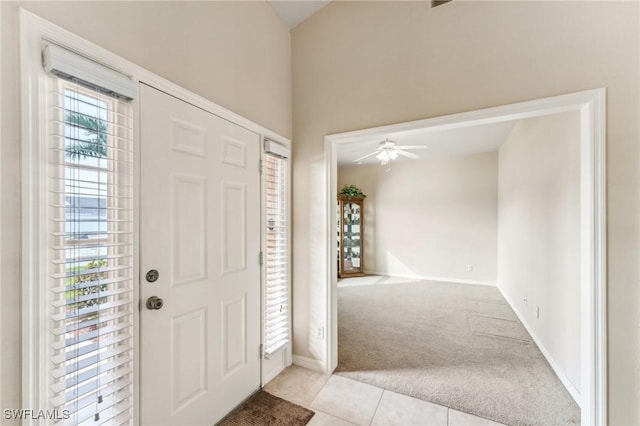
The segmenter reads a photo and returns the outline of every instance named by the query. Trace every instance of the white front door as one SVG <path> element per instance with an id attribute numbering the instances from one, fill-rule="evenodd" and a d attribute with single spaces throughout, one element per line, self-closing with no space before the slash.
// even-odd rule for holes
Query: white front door
<path id="1" fill-rule="evenodd" d="M 140 397 L 141 422 L 146 425 L 213 425 L 260 386 L 260 179 L 259 174 L 260 140 L 259 135 L 146 85 L 141 85 L 141 207 L 140 228 L 141 236 Z M 149 309 L 145 302 L 154 295 L 164 301 L 161 309 Z M 147 281 L 147 271 L 158 270 L 156 282 Z"/>

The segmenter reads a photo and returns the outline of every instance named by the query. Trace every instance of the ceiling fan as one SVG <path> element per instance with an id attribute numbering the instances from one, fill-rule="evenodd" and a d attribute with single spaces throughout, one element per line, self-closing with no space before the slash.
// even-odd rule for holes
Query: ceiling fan
<path id="1" fill-rule="evenodd" d="M 402 156 L 413 159 L 421 158 L 419 156 L 406 150 L 411 150 L 428 149 L 428 147 L 423 145 L 397 146 L 395 141 L 389 140 L 388 138 L 379 143 L 378 147 L 375 151 L 352 161 L 355 163 L 359 163 L 365 159 L 375 155 L 377 159 L 381 162 L 381 165 L 387 165 L 390 161 L 395 160 L 398 156 Z"/>

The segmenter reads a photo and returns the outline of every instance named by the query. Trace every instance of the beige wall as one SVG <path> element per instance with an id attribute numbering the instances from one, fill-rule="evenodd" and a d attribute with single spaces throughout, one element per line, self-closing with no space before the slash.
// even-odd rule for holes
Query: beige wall
<path id="1" fill-rule="evenodd" d="M 338 190 L 344 185 L 354 184 L 360 187 L 367 196 L 364 205 L 364 271 L 371 273 L 396 276 L 478 281 L 495 284 L 497 275 L 497 152 L 413 161 L 392 162 L 390 171 L 378 164 L 342 167 L 338 169 Z M 466 271 L 469 264 L 473 265 L 473 271 Z"/>
<path id="2" fill-rule="evenodd" d="M 576 389 L 580 393 L 581 310 L 580 286 L 580 116 L 577 112 L 523 119 L 515 127 L 499 151 L 498 208 L 498 287 L 547 353 Z M 540 313 L 537 319 L 536 307 Z"/>
<path id="3" fill-rule="evenodd" d="M 2 198 L 1 224 L 2 244 L 1 271 L 2 379 L 1 386 L 1 408 L 20 408 L 21 343 L 20 316 L 20 149 L 20 115 L 18 29 L 18 5 L 23 7 L 182 86 L 286 137 L 291 137 L 291 67 L 290 32 L 266 2 L 32 2 L 15 3 L 3 1 L 1 26 L 2 94 L 1 166 Z"/>
<path id="4" fill-rule="evenodd" d="M 602 87 L 607 87 L 608 343 L 610 424 L 615 425 L 640 425 L 640 385 L 639 196 L 639 58 L 640 54 L 639 7 L 638 2 L 516 2 L 454 1 L 431 10 L 428 2 L 333 2 L 292 31 L 294 150 L 294 354 L 320 358 L 317 339 L 309 337 L 309 330 L 316 325 L 326 279 L 327 251 L 324 233 L 326 226 L 326 175 L 324 165 L 324 135 L 334 133 L 442 115 Z"/>

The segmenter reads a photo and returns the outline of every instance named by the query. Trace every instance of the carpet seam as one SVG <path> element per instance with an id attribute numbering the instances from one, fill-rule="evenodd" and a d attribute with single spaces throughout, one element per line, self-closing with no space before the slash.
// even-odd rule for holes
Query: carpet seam
<path id="1" fill-rule="evenodd" d="M 523 343 L 530 344 L 532 343 L 532 340 L 526 340 L 514 338 L 506 336 L 497 335 L 497 334 L 486 333 L 474 331 L 472 329 L 471 333 L 475 335 L 485 336 L 495 338 L 510 340 Z"/>
<path id="2" fill-rule="evenodd" d="M 473 316 L 485 318 L 500 320 L 510 322 L 517 323 L 520 322 L 516 319 L 512 320 L 503 318 L 485 315 L 478 314 L 474 313 L 470 313 L 466 314 L 469 316 Z"/>

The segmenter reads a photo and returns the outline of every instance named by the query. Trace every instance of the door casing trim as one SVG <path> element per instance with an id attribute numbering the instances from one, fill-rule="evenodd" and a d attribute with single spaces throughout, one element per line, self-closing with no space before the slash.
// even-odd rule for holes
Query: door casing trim
<path id="1" fill-rule="evenodd" d="M 322 302 L 326 326 L 329 331 L 325 344 L 325 358 L 322 363 L 324 372 L 330 374 L 336 369 L 338 357 L 337 328 L 337 274 L 335 262 L 330 261 L 338 248 L 335 239 L 336 213 L 333 201 L 337 196 L 337 149 L 339 145 L 365 140 L 383 139 L 386 134 L 419 129 L 446 130 L 572 111 L 580 113 L 581 227 L 581 355 L 581 421 L 582 425 L 607 425 L 607 332 L 606 206 L 606 88 L 590 90 L 478 110 L 408 122 L 329 135 L 325 136 L 326 198 L 326 269 L 325 298 Z"/>

